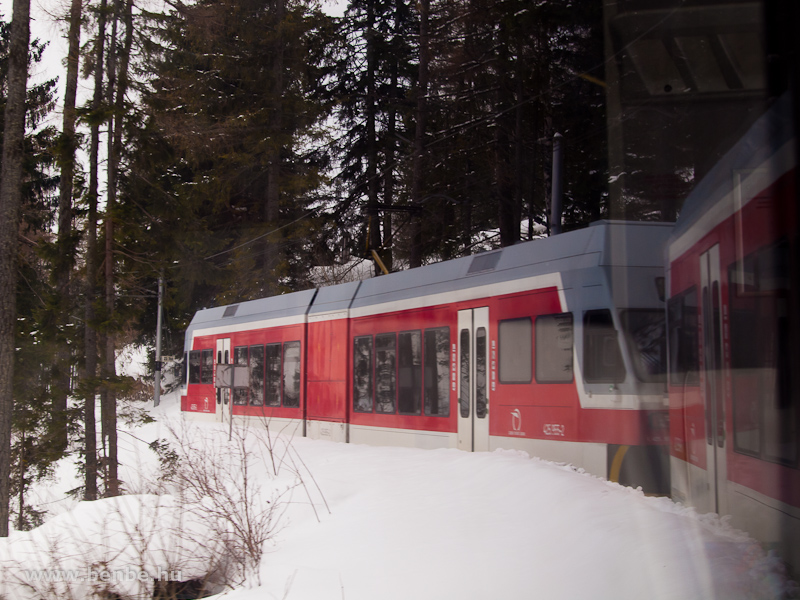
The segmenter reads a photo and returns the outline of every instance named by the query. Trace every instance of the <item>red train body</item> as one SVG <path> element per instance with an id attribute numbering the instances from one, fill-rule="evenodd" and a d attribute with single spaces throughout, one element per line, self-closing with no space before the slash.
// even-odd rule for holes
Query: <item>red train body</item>
<path id="1" fill-rule="evenodd" d="M 669 377 L 672 496 L 705 511 L 732 516 L 732 523 L 780 550 L 781 555 L 796 569 L 800 568 L 800 473 L 798 469 L 798 436 L 800 426 L 792 361 L 798 340 L 792 338 L 792 281 L 796 273 L 797 217 L 794 131 L 788 96 L 771 108 L 707 175 L 689 198 L 668 247 L 668 312 L 670 359 Z"/>
<path id="2" fill-rule="evenodd" d="M 665 392 L 664 303 L 658 288 L 663 282 L 663 244 L 671 229 L 667 225 L 600 222 L 589 228 L 492 252 L 364 281 L 199 311 L 186 334 L 188 374 L 181 406 L 187 417 L 217 419 L 258 418 L 270 427 L 312 437 L 354 443 L 476 450 L 516 448 L 550 460 L 569 462 L 592 473 L 661 494 L 668 491 L 666 396 Z M 246 367 L 250 375 L 247 389 L 214 389 L 214 367 L 229 362 Z"/>

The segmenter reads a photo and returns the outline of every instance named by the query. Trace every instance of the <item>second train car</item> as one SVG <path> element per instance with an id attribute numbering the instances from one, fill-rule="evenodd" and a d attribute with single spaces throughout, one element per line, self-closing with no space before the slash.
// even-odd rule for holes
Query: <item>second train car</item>
<path id="1" fill-rule="evenodd" d="M 653 493 L 669 493 L 668 420 L 663 251 L 672 227 L 668 224 L 601 221 L 581 230 L 385 276 L 198 311 L 187 330 L 185 344 L 187 375 L 181 392 L 184 417 L 221 421 L 255 418 L 269 427 L 315 438 L 354 443 L 488 451 L 500 448 L 519 449 L 545 459 L 571 463 L 593 474 Z M 217 388 L 217 366 L 235 364 L 248 374 L 245 387 Z"/>

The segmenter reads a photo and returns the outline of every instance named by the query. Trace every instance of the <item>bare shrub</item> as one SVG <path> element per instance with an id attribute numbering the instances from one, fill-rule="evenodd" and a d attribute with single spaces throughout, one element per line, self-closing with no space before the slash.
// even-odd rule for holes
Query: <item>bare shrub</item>
<path id="1" fill-rule="evenodd" d="M 152 598 L 158 583 L 179 580 L 205 580 L 219 568 L 219 557 L 224 554 L 224 548 L 211 535 L 200 514 L 188 512 L 170 496 L 123 496 L 80 504 L 74 511 L 58 516 L 36 530 L 14 536 L 0 550 L 0 596 L 17 600 L 49 598 L 68 600 L 85 600 L 91 598 L 117 598 L 121 600 Z M 205 589 L 219 591 L 224 588 L 209 581 Z"/>
<path id="2" fill-rule="evenodd" d="M 235 427 L 229 432 L 216 427 L 204 428 L 183 424 L 169 426 L 170 438 L 149 445 L 159 457 L 160 471 L 154 480 L 133 485 L 144 493 L 80 503 L 73 511 L 59 515 L 32 532 L 20 533 L 0 547 L 0 598 L 86 600 L 92 598 L 113 598 L 124 600 L 159 598 L 169 600 L 191 589 L 193 594 L 217 593 L 235 587 L 260 585 L 260 567 L 267 542 L 285 525 L 284 512 L 296 490 L 303 492 L 315 513 L 322 494 L 293 446 L 291 436 L 276 436 L 266 427 Z"/>
<path id="3" fill-rule="evenodd" d="M 280 527 L 283 510 L 281 499 L 299 484 L 294 478 L 269 487 L 263 493 L 257 467 L 264 457 L 248 448 L 248 429 L 233 428 L 230 440 L 218 429 L 203 430 L 184 425 L 179 428 L 171 427 L 174 456 L 162 450 L 171 471 L 162 474 L 162 479 L 174 486 L 174 492 L 183 506 L 199 511 L 203 516 L 215 539 L 223 546 L 226 563 L 218 573 L 222 583 L 230 587 L 240 586 L 248 582 L 260 585 L 259 569 L 264 550 L 264 545 Z"/>

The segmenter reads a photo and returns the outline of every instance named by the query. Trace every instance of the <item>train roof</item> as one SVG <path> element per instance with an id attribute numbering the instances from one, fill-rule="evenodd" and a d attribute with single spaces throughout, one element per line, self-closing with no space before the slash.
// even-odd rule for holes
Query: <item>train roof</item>
<path id="1" fill-rule="evenodd" d="M 663 244 L 673 226 L 664 223 L 600 221 L 585 228 L 488 252 L 447 261 L 357 282 L 352 282 L 201 310 L 196 313 L 187 331 L 187 343 L 193 331 L 209 332 L 219 328 L 227 329 L 251 323 L 281 320 L 297 323 L 305 318 L 387 303 L 447 293 L 555 272 L 563 274 L 597 266 L 658 267 L 663 266 Z"/>
<path id="2" fill-rule="evenodd" d="M 186 332 L 187 340 L 194 330 L 206 330 L 218 327 L 227 327 L 260 321 L 279 319 L 303 318 L 307 313 L 310 305 L 316 294 L 316 289 L 307 290 L 224 306 L 202 309 L 196 312 Z"/>
<path id="3" fill-rule="evenodd" d="M 359 281 L 345 283 L 319 288 L 318 292 L 309 310 L 309 315 L 329 313 L 345 311 L 350 307 L 353 298 L 361 282 Z"/>
<path id="4" fill-rule="evenodd" d="M 744 136 L 737 141 L 702 179 L 684 201 L 672 235 L 669 241 L 670 245 L 690 231 L 699 234 L 716 225 L 732 214 L 735 207 L 732 195 L 735 175 L 741 174 L 742 187 L 748 188 L 747 179 L 754 174 L 752 185 L 763 185 L 765 181 L 773 181 L 788 169 L 784 162 L 774 160 L 781 150 L 792 142 L 794 131 L 791 98 L 788 93 L 776 101 L 768 110 L 755 121 Z M 766 168 L 771 173 L 759 173 Z"/>
<path id="5" fill-rule="evenodd" d="M 495 285 L 504 282 L 557 272 L 562 273 L 598 266 L 663 267 L 663 245 L 673 225 L 662 223 L 599 221 L 586 228 L 489 252 L 447 261 L 363 281 L 350 307 L 355 308 L 449 293 L 469 288 Z"/>

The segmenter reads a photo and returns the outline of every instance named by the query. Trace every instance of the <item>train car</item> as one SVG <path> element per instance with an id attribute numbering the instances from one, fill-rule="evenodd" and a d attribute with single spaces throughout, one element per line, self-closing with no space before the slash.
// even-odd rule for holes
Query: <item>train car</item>
<path id="1" fill-rule="evenodd" d="M 358 443 L 483 451 L 504 448 L 523 449 L 532 455 L 576 465 L 596 475 L 640 487 L 651 493 L 668 493 L 666 365 L 663 250 L 671 225 L 603 221 L 583 229 L 498 250 L 362 281 L 240 304 L 197 312 L 185 339 L 189 372 L 182 406 L 185 415 L 218 418 L 258 417 L 285 428 L 295 418 L 295 430 L 313 437 Z M 249 389 L 233 390 L 234 402 L 226 409 L 224 389 L 214 397 L 214 368 L 230 345 L 233 361 L 250 370 Z M 299 377 L 299 402 L 288 410 L 285 404 L 262 402 L 262 387 L 279 389 L 281 378 Z M 291 369 L 261 358 L 261 347 L 299 340 L 299 363 Z"/>
<path id="2" fill-rule="evenodd" d="M 188 369 L 181 401 L 182 412 L 200 420 L 230 422 L 232 416 L 260 418 L 268 417 L 273 428 L 287 429 L 302 435 L 305 416 L 305 354 L 308 308 L 316 293 L 315 289 L 302 292 L 203 310 L 196 314 L 186 332 L 185 359 Z M 245 368 L 245 385 L 219 385 L 218 365 L 233 365 Z"/>
<path id="3" fill-rule="evenodd" d="M 774 548 L 800 573 L 800 475 L 798 471 L 798 410 L 792 364 L 793 299 L 790 282 L 797 268 L 797 212 L 795 181 L 795 142 L 790 99 L 787 95 L 772 106 L 709 172 L 688 198 L 668 245 L 668 308 L 669 376 L 672 497 L 702 510 L 732 516 L 732 524 L 750 533 Z"/>

